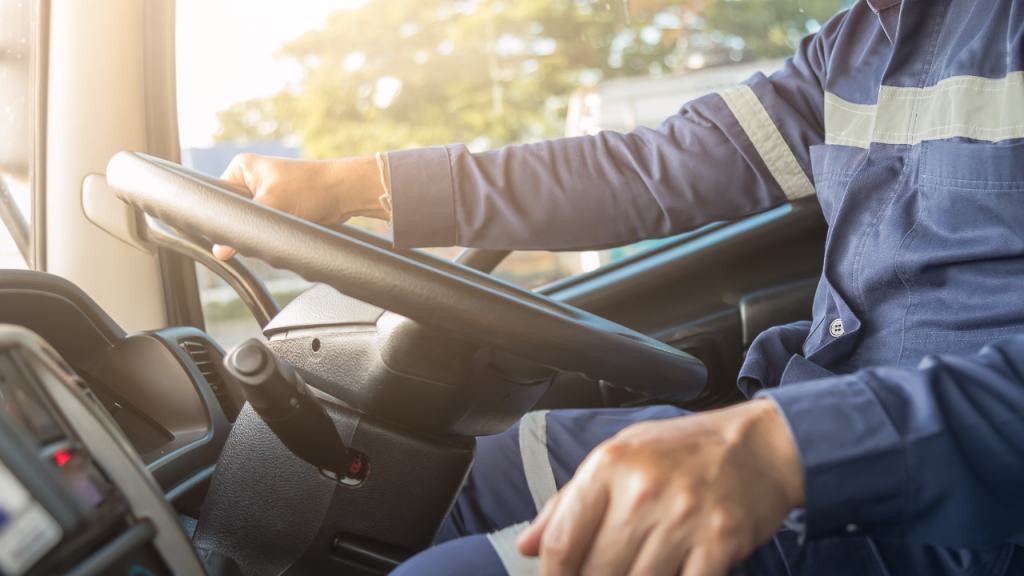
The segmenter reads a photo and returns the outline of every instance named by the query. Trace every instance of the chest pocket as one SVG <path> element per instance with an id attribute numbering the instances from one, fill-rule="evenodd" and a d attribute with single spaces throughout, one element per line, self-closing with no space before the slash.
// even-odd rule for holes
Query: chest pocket
<path id="1" fill-rule="evenodd" d="M 824 144 L 811 146 L 809 149 L 815 190 L 824 215 L 829 225 L 833 222 L 835 212 L 841 204 L 850 183 L 859 168 L 863 163 L 867 155 L 867 150 L 853 147 Z"/>
<path id="2" fill-rule="evenodd" d="M 1024 331 L 1024 144 L 986 144 L 942 141 L 923 143 L 918 185 L 919 205 L 917 220 L 897 253 L 897 269 L 911 292 L 906 327 L 906 346 L 901 363 L 914 363 L 924 355 L 942 353 L 971 354 L 989 341 Z"/>

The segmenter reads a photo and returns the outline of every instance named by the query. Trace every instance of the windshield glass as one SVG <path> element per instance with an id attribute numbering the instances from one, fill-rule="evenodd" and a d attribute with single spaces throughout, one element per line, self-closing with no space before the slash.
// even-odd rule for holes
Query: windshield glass
<path id="1" fill-rule="evenodd" d="M 276 156 L 318 159 L 374 154 L 379 151 L 462 142 L 475 151 L 563 136 L 657 124 L 691 98 L 742 80 L 757 71 L 772 72 L 792 53 L 803 36 L 817 31 L 841 6 L 842 0 L 331 0 L 285 3 L 276 0 L 177 0 L 177 52 L 179 120 L 184 164 L 219 176 L 234 154 L 244 151 Z M 517 284 L 533 287 L 594 269 L 652 246 L 651 242 L 610 251 L 561 254 L 522 251 L 509 258 L 495 273 Z M 199 272 L 208 329 L 227 347 L 259 331 L 232 290 L 206 270 Z M 250 261 L 283 305 L 309 285 L 291 274 Z M 382 222 L 356 218 L 355 224 L 389 236 Z M 433 252 L 452 259 L 460 249 L 444 247 Z"/>

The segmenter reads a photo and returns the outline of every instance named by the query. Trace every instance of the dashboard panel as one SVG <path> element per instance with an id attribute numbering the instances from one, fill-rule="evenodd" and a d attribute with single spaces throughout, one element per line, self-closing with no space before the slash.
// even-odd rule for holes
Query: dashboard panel
<path id="1" fill-rule="evenodd" d="M 128 335 L 84 292 L 66 280 L 50 274 L 28 271 L 4 270 L 0 273 L 0 324 L 13 324 L 33 331 L 47 341 L 60 356 L 58 360 L 83 381 L 123 433 L 165 492 L 190 482 L 198 475 L 208 475 L 223 448 L 233 421 L 244 403 L 238 384 L 222 366 L 223 350 L 202 331 L 189 327 L 176 327 Z"/>
<path id="2" fill-rule="evenodd" d="M 48 344 L 26 328 L 5 324 L 0 325 L 0 571 L 6 576 L 45 576 L 53 573 L 74 576 L 140 576 L 201 575 L 205 572 L 162 492 L 127 441 L 82 380 L 76 376 Z"/>

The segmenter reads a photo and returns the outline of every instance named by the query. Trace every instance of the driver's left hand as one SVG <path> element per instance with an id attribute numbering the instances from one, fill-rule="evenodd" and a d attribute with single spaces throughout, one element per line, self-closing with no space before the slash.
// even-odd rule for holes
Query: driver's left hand
<path id="1" fill-rule="evenodd" d="M 538 517 L 518 538 L 519 550 L 526 556 L 540 556 L 542 576 L 720 576 L 773 536 L 790 510 L 804 505 L 804 485 L 799 456 L 787 425 L 771 400 L 757 400 L 729 408 L 685 417 L 640 423 L 627 428 L 599 446 L 586 458 L 571 481 L 547 503 Z"/>

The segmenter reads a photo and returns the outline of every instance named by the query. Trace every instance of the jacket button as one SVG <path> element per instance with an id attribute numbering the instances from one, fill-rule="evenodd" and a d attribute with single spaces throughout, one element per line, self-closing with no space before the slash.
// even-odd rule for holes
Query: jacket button
<path id="1" fill-rule="evenodd" d="M 836 338 L 840 337 L 844 335 L 844 331 L 843 324 L 841 319 L 835 319 L 830 326 L 830 334 Z"/>

